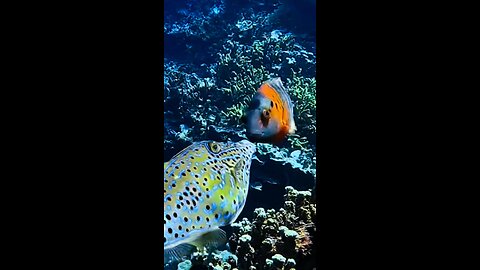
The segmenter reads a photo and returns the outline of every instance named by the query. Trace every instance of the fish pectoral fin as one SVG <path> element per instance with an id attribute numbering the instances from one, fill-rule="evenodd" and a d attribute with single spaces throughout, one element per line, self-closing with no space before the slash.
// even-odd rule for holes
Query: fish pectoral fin
<path id="1" fill-rule="evenodd" d="M 181 260 L 184 256 L 187 256 L 191 254 L 195 251 L 195 246 L 191 244 L 186 243 L 182 243 L 172 248 L 164 250 L 164 258 L 166 262 L 169 261 L 177 261 Z"/>
<path id="2" fill-rule="evenodd" d="M 197 247 L 197 249 L 201 250 L 205 247 L 208 250 L 212 250 L 225 244 L 227 241 L 226 233 L 222 229 L 218 228 L 211 231 L 205 233 L 192 242 L 191 241 L 192 245 L 193 245 Z"/>

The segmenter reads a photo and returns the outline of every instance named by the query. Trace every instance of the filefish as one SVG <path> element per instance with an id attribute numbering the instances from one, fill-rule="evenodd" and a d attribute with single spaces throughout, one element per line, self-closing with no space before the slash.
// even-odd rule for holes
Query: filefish
<path id="1" fill-rule="evenodd" d="M 288 94 L 286 89 L 283 85 L 280 78 L 275 78 L 268 81 L 264 82 L 253 97 L 246 114 L 245 120 L 246 122 L 246 134 L 248 139 L 253 142 L 272 143 L 279 143 L 283 141 L 288 134 L 293 134 L 296 130 L 296 126 L 294 121 L 293 104 Z"/>
<path id="2" fill-rule="evenodd" d="M 251 161 L 256 148 L 254 144 L 246 140 L 238 142 L 225 142 L 203 141 L 194 143 L 178 153 L 169 161 L 164 163 L 164 254 L 165 262 L 179 260 L 184 256 L 191 254 L 196 248 L 202 251 L 204 246 L 209 249 L 223 245 L 226 241 L 226 233 L 218 227 L 233 223 L 241 212 L 245 204 L 249 186 Z"/>

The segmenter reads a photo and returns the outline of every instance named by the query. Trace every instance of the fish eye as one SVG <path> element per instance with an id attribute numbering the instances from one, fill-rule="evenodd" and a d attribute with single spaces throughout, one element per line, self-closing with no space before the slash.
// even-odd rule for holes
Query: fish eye
<path id="1" fill-rule="evenodd" d="M 209 146 L 210 150 L 215 153 L 221 152 L 219 151 L 221 150 L 219 145 L 217 143 L 211 142 L 210 141 Z"/>

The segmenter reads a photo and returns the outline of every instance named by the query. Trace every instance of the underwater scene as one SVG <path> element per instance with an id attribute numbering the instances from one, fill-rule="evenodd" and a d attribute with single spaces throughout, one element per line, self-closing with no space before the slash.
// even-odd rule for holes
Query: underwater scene
<path id="1" fill-rule="evenodd" d="M 316 0 L 164 0 L 164 202 L 164 269 L 218 269 L 233 270 L 294 269 L 303 270 L 316 269 L 316 252 L 318 245 L 316 219 L 316 25 Z"/>

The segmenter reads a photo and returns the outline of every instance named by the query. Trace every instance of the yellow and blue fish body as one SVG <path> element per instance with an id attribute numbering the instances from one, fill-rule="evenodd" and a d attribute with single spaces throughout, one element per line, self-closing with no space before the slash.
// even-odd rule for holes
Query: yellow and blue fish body
<path id="1" fill-rule="evenodd" d="M 245 204 L 249 186 L 251 160 L 256 148 L 254 144 L 246 140 L 238 142 L 224 142 L 204 141 L 194 143 L 177 154 L 169 161 L 164 164 L 164 247 L 166 260 L 177 260 L 192 252 L 195 248 L 216 247 L 226 242 L 225 232 L 218 227 L 233 223 L 241 212 Z"/>

